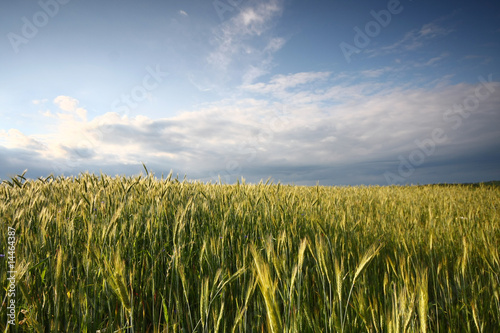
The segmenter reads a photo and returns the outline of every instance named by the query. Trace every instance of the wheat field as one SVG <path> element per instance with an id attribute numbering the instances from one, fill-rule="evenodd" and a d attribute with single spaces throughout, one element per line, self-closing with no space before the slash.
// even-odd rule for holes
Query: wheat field
<path id="1" fill-rule="evenodd" d="M 0 258 L 1 307 L 0 330 L 18 332 L 369 332 L 500 332 L 500 214 L 500 187 L 483 185 L 310 187 L 266 183 L 248 184 L 243 180 L 233 185 L 181 181 L 171 175 L 159 178 L 151 174 L 131 177 L 85 174 L 74 177 L 52 177 L 27 181 L 22 174 L 0 185 L 0 253 L 6 253 L 7 227 L 16 229 L 16 326 L 7 324 L 7 274 L 5 258 Z"/>

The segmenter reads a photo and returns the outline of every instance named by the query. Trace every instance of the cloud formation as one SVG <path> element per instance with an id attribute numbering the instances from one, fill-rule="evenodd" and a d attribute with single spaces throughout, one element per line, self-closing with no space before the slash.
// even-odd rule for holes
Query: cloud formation
<path id="1" fill-rule="evenodd" d="M 220 174 L 228 183 L 242 176 L 251 181 L 258 181 L 269 177 L 286 182 L 314 183 L 320 181 L 325 184 L 385 183 L 384 172 L 398 173 L 399 156 L 407 156 L 417 148 L 416 142 L 428 140 L 436 128 L 441 128 L 446 139 L 438 144 L 435 150 L 417 170 L 415 174 L 431 180 L 438 174 L 444 177 L 452 166 L 464 180 L 472 177 L 470 169 L 459 170 L 465 165 L 471 165 L 463 159 L 468 156 L 479 158 L 485 154 L 495 155 L 500 136 L 495 124 L 499 124 L 500 86 L 498 82 L 474 85 L 465 84 L 449 85 L 433 89 L 399 88 L 370 90 L 363 84 L 340 85 L 332 83 L 337 79 L 325 71 L 274 76 L 268 81 L 241 87 L 254 95 L 237 101 L 219 101 L 189 112 L 184 112 L 172 117 L 154 119 L 144 116 L 131 118 L 113 113 L 106 113 L 89 121 L 84 117 L 64 117 L 50 118 L 59 129 L 56 133 L 28 136 L 14 129 L 0 132 L 1 158 L 7 158 L 8 173 L 30 169 L 72 174 L 87 170 L 94 171 L 105 170 L 128 174 L 139 172 L 141 162 L 146 163 L 150 169 L 165 172 L 171 169 L 192 178 L 215 181 Z M 61 110 L 77 114 L 86 114 L 75 98 L 60 96 L 53 101 Z M 492 163 L 480 165 L 493 176 L 495 172 Z M 274 95 L 275 99 L 260 99 L 261 94 Z M 326 100 L 337 100 L 338 103 L 322 104 Z M 408 177 L 403 180 L 411 182 L 412 178 Z M 453 106 L 462 105 L 462 109 Z"/>

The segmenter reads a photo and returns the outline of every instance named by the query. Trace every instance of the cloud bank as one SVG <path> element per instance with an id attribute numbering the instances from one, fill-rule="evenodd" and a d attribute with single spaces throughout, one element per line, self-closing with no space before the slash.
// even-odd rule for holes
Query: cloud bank
<path id="1" fill-rule="evenodd" d="M 390 85 L 365 83 L 340 85 L 337 76 L 327 72 L 307 72 L 270 77 L 269 81 L 243 85 L 238 89 L 248 97 L 236 100 L 222 100 L 170 117 L 154 119 L 141 115 L 131 118 L 111 112 L 88 120 L 86 110 L 79 106 L 79 101 L 69 96 L 58 96 L 52 100 L 56 110 L 44 113 L 46 120 L 45 127 L 58 130 L 28 136 L 16 129 L 0 131 L 0 158 L 3 162 L 2 178 L 16 174 L 27 168 L 29 177 L 46 176 L 50 173 L 72 175 L 85 171 L 118 174 L 135 174 L 141 171 L 142 162 L 158 174 L 172 170 L 191 179 L 215 182 L 219 177 L 227 183 L 243 177 L 253 182 L 271 177 L 275 181 L 299 184 L 375 184 L 425 182 L 452 182 L 486 180 L 499 177 L 500 156 L 498 146 L 500 135 L 496 125 L 500 123 L 500 84 L 487 77 L 477 84 L 437 85 L 431 88 L 396 88 Z M 404 159 L 415 168 L 411 173 L 401 165 Z M 432 137 L 435 130 L 439 130 L 439 140 Z M 387 179 L 388 172 L 397 178 Z M 428 143 L 434 139 L 434 148 Z"/>

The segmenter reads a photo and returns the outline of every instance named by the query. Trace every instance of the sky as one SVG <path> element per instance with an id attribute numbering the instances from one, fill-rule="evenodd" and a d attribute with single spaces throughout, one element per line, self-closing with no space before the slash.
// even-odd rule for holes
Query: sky
<path id="1" fill-rule="evenodd" d="M 171 172 L 189 180 L 232 183 L 243 178 L 248 182 L 270 181 L 299 185 L 381 185 L 474 182 L 500 180 L 500 3 L 493 1 L 451 1 L 403 0 L 399 1 L 297 0 L 143 0 L 21 0 L 0 2 L 0 179 L 8 179 L 27 170 L 26 177 L 75 176 L 85 172 L 132 176 L 143 172 L 143 162 L 158 178 Z"/>

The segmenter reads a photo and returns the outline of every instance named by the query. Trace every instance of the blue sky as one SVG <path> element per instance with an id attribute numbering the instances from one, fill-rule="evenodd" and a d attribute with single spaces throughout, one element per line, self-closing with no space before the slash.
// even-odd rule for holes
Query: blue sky
<path id="1" fill-rule="evenodd" d="M 51 174 L 77 175 L 85 171 L 115 175 L 140 174 L 144 162 L 157 176 L 171 171 L 189 179 L 232 182 L 243 177 L 251 183 L 270 178 L 281 183 L 335 185 L 470 182 L 500 179 L 500 5 L 492 1 L 331 1 L 267 0 L 171 1 L 19 0 L 0 3 L 0 178 L 5 179 L 28 169 L 27 176 L 34 178 Z"/>

